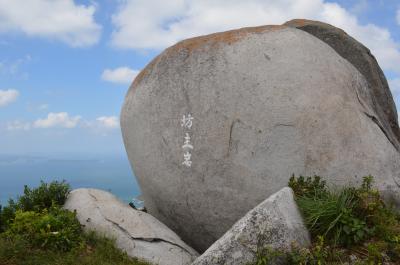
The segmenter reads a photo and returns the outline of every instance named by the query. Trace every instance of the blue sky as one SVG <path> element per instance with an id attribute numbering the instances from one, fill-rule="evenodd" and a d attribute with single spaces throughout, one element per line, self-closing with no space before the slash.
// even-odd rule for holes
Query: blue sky
<path id="1" fill-rule="evenodd" d="M 0 0 L 0 153 L 19 154 L 124 154 L 118 117 L 126 91 L 134 77 L 151 59 L 165 48 L 184 38 L 241 27 L 268 24 L 279 24 L 294 18 L 303 18 L 321 20 L 342 28 L 371 49 L 386 74 L 398 106 L 400 106 L 400 2 L 393 0 L 367 0 L 338 1 L 308 0 L 250 0 L 246 1 L 230 0 L 142 0 L 104 0 L 100 1 L 66 0 Z"/>

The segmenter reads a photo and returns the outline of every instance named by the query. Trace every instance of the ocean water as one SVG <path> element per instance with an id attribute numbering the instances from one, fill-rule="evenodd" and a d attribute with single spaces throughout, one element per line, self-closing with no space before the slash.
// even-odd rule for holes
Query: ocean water
<path id="1" fill-rule="evenodd" d="M 24 184 L 30 187 L 35 187 L 39 185 L 41 180 L 48 182 L 55 180 L 61 181 L 65 180 L 70 184 L 73 189 L 78 188 L 96 188 L 109 191 L 127 203 L 140 194 L 140 190 L 129 164 L 127 157 L 122 155 L 118 156 L 108 156 L 90 155 L 77 158 L 73 156 L 31 156 L 9 155 L 0 155 L 0 204 L 5 205 L 9 198 L 16 198 L 23 193 Z"/>

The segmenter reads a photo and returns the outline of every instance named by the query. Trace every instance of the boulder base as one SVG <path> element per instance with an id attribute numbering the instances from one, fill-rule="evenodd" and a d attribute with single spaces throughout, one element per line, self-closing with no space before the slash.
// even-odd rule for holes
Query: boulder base
<path id="1" fill-rule="evenodd" d="M 93 189 L 76 189 L 70 193 L 64 207 L 72 211 L 77 210 L 77 218 L 86 230 L 92 230 L 111 238 L 116 239 L 117 247 L 126 252 L 129 256 L 138 258 L 154 264 L 165 265 L 189 265 L 198 256 L 197 252 L 187 245 L 173 232 L 167 227 L 149 214 L 133 209 L 119 201 L 116 197 L 109 193 L 101 190 Z"/>
<path id="2" fill-rule="evenodd" d="M 242 218 L 204 253 L 198 258 L 195 261 L 192 265 L 245 265 L 255 261 L 257 251 L 267 248 L 275 250 L 290 251 L 293 245 L 300 247 L 308 247 L 310 244 L 310 237 L 308 231 L 304 225 L 303 221 L 293 196 L 293 192 L 290 188 L 286 187 L 271 196 L 249 212 Z"/>

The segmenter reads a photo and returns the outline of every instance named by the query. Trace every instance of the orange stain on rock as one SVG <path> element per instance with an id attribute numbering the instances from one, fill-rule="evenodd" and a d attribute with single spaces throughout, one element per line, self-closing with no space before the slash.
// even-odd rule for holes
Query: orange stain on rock
<path id="1" fill-rule="evenodd" d="M 153 67 L 159 60 L 162 54 L 160 54 L 151 61 L 145 68 L 141 70 L 134 80 L 132 86 L 133 88 L 137 86 L 143 79 L 148 74 L 149 70 L 153 68 Z"/>
<path id="2" fill-rule="evenodd" d="M 168 48 L 162 53 L 155 58 L 138 74 L 133 83 L 133 87 L 136 87 L 149 73 L 152 68 L 158 63 L 160 59 L 166 56 L 169 56 L 182 50 L 184 50 L 190 53 L 196 50 L 198 50 L 207 46 L 215 47 L 220 44 L 226 44 L 230 45 L 238 41 L 251 34 L 257 34 L 279 30 L 287 28 L 285 25 L 266 25 L 268 26 L 249 27 L 206 35 L 187 39 L 179 42 L 176 44 Z"/>
<path id="3" fill-rule="evenodd" d="M 284 23 L 283 25 L 290 26 L 298 27 L 302 27 L 308 24 L 313 24 L 317 22 L 317 21 L 308 20 L 304 19 L 294 19 Z"/>
<path id="4" fill-rule="evenodd" d="M 239 29 L 216 33 L 192 38 L 181 41 L 166 50 L 167 53 L 178 51 L 182 49 L 185 49 L 190 52 L 203 47 L 206 45 L 213 45 L 222 43 L 230 45 L 242 39 L 250 34 L 256 34 L 261 33 L 278 30 L 285 28 L 285 26 L 277 25 L 267 25 L 269 26 L 249 27 Z"/>

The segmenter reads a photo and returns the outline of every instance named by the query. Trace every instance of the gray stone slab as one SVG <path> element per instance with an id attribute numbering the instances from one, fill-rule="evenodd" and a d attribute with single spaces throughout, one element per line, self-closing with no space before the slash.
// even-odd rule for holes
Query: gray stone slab
<path id="1" fill-rule="evenodd" d="M 87 231 L 95 231 L 108 237 L 116 240 L 117 247 L 126 252 L 129 256 L 138 258 L 149 262 L 153 264 L 164 265 L 185 265 L 189 264 L 198 256 L 197 252 L 186 244 L 173 232 L 166 226 L 149 214 L 136 210 L 121 202 L 113 195 L 105 191 L 94 189 L 76 189 L 70 193 L 64 207 L 72 211 L 77 210 L 77 218 Z"/>
<path id="2" fill-rule="evenodd" d="M 257 252 L 263 249 L 290 251 L 294 245 L 298 247 L 309 247 L 310 243 L 310 238 L 309 233 L 304 224 L 300 213 L 294 199 L 293 192 L 290 188 L 286 187 L 274 194 L 250 211 L 242 218 L 218 240 L 198 258 L 191 265 L 245 265 L 255 261 Z"/>

